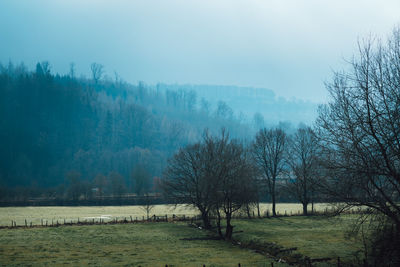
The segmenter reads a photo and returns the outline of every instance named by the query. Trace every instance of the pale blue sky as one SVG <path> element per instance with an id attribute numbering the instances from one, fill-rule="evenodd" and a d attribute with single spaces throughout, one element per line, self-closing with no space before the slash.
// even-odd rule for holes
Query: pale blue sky
<path id="1" fill-rule="evenodd" d="M 112 77 L 115 70 L 124 80 L 135 83 L 140 80 L 150 84 L 159 82 L 173 83 L 213 84 L 264 87 L 274 90 L 278 96 L 293 97 L 320 102 L 324 100 L 327 94 L 323 82 L 330 79 L 333 70 L 344 67 L 344 58 L 349 58 L 355 52 L 357 39 L 372 33 L 385 39 L 394 26 L 400 24 L 400 0 L 377 1 L 363 0 L 352 1 L 347 0 L 201 0 L 197 1 L 183 0 L 104 1 L 96 0 L 0 0 L 0 61 L 5 64 L 10 59 L 14 62 L 24 61 L 31 68 L 39 61 L 47 60 L 51 62 L 53 72 L 68 73 L 70 61 L 76 64 L 77 72 L 89 75 L 89 66 L 93 61 L 104 65 L 108 75 Z"/>

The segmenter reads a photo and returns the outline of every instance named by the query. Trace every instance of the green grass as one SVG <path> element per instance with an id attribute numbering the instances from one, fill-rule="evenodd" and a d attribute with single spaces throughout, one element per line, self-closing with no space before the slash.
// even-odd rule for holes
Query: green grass
<path id="1" fill-rule="evenodd" d="M 185 238 L 204 238 L 214 234 L 198 229 L 189 227 L 184 223 L 143 223 L 135 224 L 78 226 L 65 226 L 50 228 L 0 229 L 0 266 L 26 265 L 43 266 L 58 266 L 66 264 L 74 265 L 119 266 L 162 266 L 166 264 L 178 266 L 235 266 L 240 262 L 244 266 L 270 266 L 270 260 L 252 250 L 235 246 L 227 242 L 219 240 L 181 240 Z M 298 216 L 264 219 L 234 220 L 234 238 L 244 244 L 251 242 L 262 245 L 275 243 L 286 248 L 297 247 L 297 252 L 312 258 L 340 258 L 344 261 L 351 261 L 361 249 L 361 241 L 346 238 L 345 234 L 355 220 L 356 215 L 348 215 L 328 219 L 321 216 L 309 217 Z M 40 224 L 41 218 L 58 220 L 78 218 L 106 215 L 122 219 L 132 214 L 134 218 L 143 214 L 139 206 L 116 206 L 114 207 L 40 207 L 0 208 L 0 225 L 9 225 L 11 220 L 15 220 L 19 226 L 27 219 L 28 223 Z M 153 211 L 156 215 L 168 214 L 195 215 L 196 211 L 185 206 L 181 206 L 176 209 L 166 205 L 157 205 Z M 296 213 L 301 206 L 294 204 L 279 204 L 278 209 L 282 215 L 284 211 Z M 262 211 L 270 208 L 268 204 L 262 204 Z M 324 207 L 322 203 L 320 209 Z"/>
<path id="2" fill-rule="evenodd" d="M 336 260 L 338 256 L 344 261 L 350 261 L 354 259 L 354 255 L 358 253 L 362 248 L 360 240 L 349 239 L 346 234 L 356 219 L 355 215 L 347 215 L 333 218 L 327 218 L 320 216 L 307 217 L 299 216 L 264 219 L 236 220 L 232 223 L 235 225 L 234 231 L 244 231 L 234 235 L 234 238 L 246 243 L 251 241 L 260 244 L 272 242 L 287 248 L 297 247 L 297 251 L 305 256 L 312 258 L 323 258 L 328 257 Z"/>
<path id="3" fill-rule="evenodd" d="M 190 227 L 183 223 L 145 223 L 143 224 L 97 225 L 87 226 L 65 226 L 50 228 L 0 229 L 0 266 L 59 266 L 63 265 L 82 266 L 88 265 L 101 266 L 165 266 L 165 264 L 177 266 L 232 266 L 238 266 L 239 262 L 243 266 L 270 266 L 271 260 L 262 255 L 247 249 L 243 249 L 221 240 L 181 240 L 185 238 L 209 238 L 210 232 Z"/>

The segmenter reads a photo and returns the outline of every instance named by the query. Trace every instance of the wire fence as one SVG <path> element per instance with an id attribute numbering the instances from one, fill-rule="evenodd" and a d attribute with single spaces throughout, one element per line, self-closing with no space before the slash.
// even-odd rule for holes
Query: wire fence
<path id="1" fill-rule="evenodd" d="M 130 215 L 126 216 L 120 216 L 116 217 L 106 216 L 76 218 L 52 219 L 40 219 L 40 224 L 26 219 L 21 223 L 14 220 L 11 220 L 9 225 L 0 226 L 0 229 L 8 228 L 9 229 L 26 228 L 37 227 L 53 227 L 79 225 L 103 225 L 118 224 L 141 223 L 170 222 L 189 222 L 192 224 L 196 223 L 200 225 L 201 217 L 200 215 L 178 215 L 172 214 L 158 215 L 154 214 L 150 216 L 143 216 L 139 217 Z M 241 212 L 237 213 L 232 216 L 233 219 L 254 219 L 280 217 L 303 216 L 305 215 L 300 211 L 295 212 L 291 211 L 277 211 L 275 216 L 268 210 L 262 214 L 257 214 L 254 211 L 250 213 Z M 361 208 L 344 211 L 339 211 L 333 208 L 325 208 L 324 210 L 311 212 L 307 215 L 318 216 L 331 216 L 343 214 L 360 214 L 366 212 Z M 210 220 L 215 220 L 218 218 L 214 216 L 209 216 Z"/>

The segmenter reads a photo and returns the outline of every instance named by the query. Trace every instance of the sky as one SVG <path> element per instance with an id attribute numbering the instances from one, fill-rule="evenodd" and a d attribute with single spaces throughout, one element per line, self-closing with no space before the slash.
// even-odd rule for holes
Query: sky
<path id="1" fill-rule="evenodd" d="M 10 60 L 16 63 L 23 62 L 32 69 L 38 61 L 48 60 L 54 73 L 68 74 L 70 62 L 75 63 L 77 73 L 90 76 L 90 63 L 96 62 L 104 65 L 108 76 L 113 79 L 116 73 L 126 81 L 133 83 L 140 81 L 150 84 L 163 83 L 228 85 L 247 86 L 272 89 L 278 96 L 321 102 L 327 101 L 327 92 L 323 84 L 331 79 L 333 71 L 346 68 L 346 63 L 357 51 L 357 41 L 372 34 L 378 38 L 386 39 L 395 26 L 400 26 L 400 1 L 395 0 L 196 0 L 47 0 L 0 0 L 0 61 L 4 64 Z"/>

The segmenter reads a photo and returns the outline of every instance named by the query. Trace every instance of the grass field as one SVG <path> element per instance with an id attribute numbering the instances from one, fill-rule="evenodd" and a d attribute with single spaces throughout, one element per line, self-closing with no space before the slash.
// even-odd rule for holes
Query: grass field
<path id="1" fill-rule="evenodd" d="M 225 241 L 212 239 L 216 234 L 188 226 L 183 222 L 102 225 L 70 226 L 35 228 L 0 229 L 0 266 L 27 265 L 31 264 L 35 266 L 57 266 L 67 264 L 75 265 L 118 266 L 162 266 L 166 264 L 178 266 L 236 266 L 240 262 L 242 266 L 270 266 L 271 260 L 249 248 L 247 244 L 251 243 L 262 246 L 273 243 L 288 248 L 297 247 L 296 252 L 311 258 L 332 258 L 332 261 L 317 264 L 317 266 L 336 265 L 337 256 L 344 262 L 352 261 L 361 248 L 359 241 L 346 238 L 345 234 L 356 218 L 353 214 L 332 218 L 325 218 L 321 216 L 305 217 L 299 216 L 257 219 L 234 219 L 234 239 L 241 242 L 242 248 Z M 279 266 L 276 261 L 273 266 Z"/>
<path id="2" fill-rule="evenodd" d="M 251 242 L 261 244 L 273 242 L 287 248 L 297 247 L 297 252 L 302 254 L 311 258 L 333 258 L 332 264 L 337 263 L 337 257 L 340 257 L 342 261 L 352 261 L 357 253 L 360 253 L 362 248 L 361 241 L 348 238 L 346 234 L 356 219 L 355 215 L 346 215 L 331 218 L 327 218 L 320 216 L 307 217 L 301 216 L 285 217 L 265 219 L 238 220 L 234 221 L 235 226 L 235 231 L 244 231 L 236 234 L 234 237 L 244 243 Z"/>
<path id="3" fill-rule="evenodd" d="M 243 249 L 221 240 L 208 239 L 210 232 L 191 227 L 184 223 L 143 223 L 139 224 L 98 225 L 84 226 L 68 226 L 40 228 L 0 229 L 0 266 L 61 266 L 67 264 L 73 266 L 166 266 L 204 266 L 238 266 L 238 262 L 243 266 L 270 266 L 271 259 L 247 249 Z M 285 266 L 275 262 L 274 266 Z M 194 238 L 196 240 L 181 240 Z"/>
<path id="4" fill-rule="evenodd" d="M 137 216 L 140 220 L 146 213 L 141 206 L 80 206 L 74 207 L 57 206 L 53 207 L 0 207 L 0 226 L 10 226 L 13 219 L 18 225 L 23 225 L 27 219 L 27 224 L 40 225 L 41 220 L 54 221 L 58 220 L 62 223 L 65 218 L 69 223 L 71 220 L 76 222 L 78 218 L 82 221 L 86 219 L 91 221 L 94 217 L 97 221 L 100 217 L 105 221 L 115 219 L 113 218 L 122 219 L 131 216 L 135 219 Z M 198 214 L 197 210 L 183 205 L 179 205 L 176 207 L 173 205 L 155 205 L 150 214 L 173 216 L 171 214 L 191 216 Z M 289 213 L 295 214 L 302 211 L 302 206 L 299 204 L 290 203 L 286 204 L 279 203 L 277 206 L 277 210 L 280 214 Z M 260 205 L 260 209 L 263 214 L 268 210 L 271 212 L 271 204 L 262 203 Z M 329 206 L 327 204 L 316 204 L 316 210 L 322 210 Z"/>

